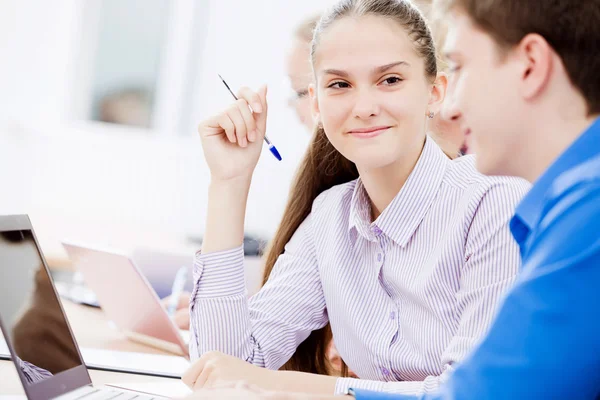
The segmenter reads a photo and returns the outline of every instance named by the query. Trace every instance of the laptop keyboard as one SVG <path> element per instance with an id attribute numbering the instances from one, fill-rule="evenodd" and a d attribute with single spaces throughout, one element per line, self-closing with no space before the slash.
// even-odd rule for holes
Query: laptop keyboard
<path id="1" fill-rule="evenodd" d="M 85 399 L 83 400 L 113 400 L 111 399 L 120 400 L 150 400 L 158 398 L 138 393 L 121 391 L 113 389 L 107 388 L 94 388 L 93 390 L 73 400 Z"/>

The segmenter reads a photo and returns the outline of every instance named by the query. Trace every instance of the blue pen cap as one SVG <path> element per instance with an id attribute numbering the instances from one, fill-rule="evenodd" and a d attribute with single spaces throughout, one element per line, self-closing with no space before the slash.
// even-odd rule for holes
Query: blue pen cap
<path id="1" fill-rule="evenodd" d="M 271 145 L 269 148 L 270 152 L 280 161 L 282 161 L 282 158 L 278 151 L 275 147 L 276 146 Z"/>

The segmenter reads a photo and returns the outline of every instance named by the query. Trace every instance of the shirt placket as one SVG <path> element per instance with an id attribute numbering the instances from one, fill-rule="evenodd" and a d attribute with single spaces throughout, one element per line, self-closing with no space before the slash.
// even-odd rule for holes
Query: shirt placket
<path id="1" fill-rule="evenodd" d="M 390 288 L 382 277 L 383 269 L 386 258 L 386 252 L 388 245 L 388 239 L 383 233 L 381 229 L 374 224 L 371 229 L 377 243 L 377 250 L 375 256 L 375 262 L 379 271 L 379 279 L 384 290 L 391 300 L 387 302 L 388 306 L 385 310 L 387 323 L 382 328 L 382 332 L 378 360 L 380 372 L 384 381 L 393 381 L 397 380 L 391 361 L 390 351 L 391 347 L 397 340 L 399 335 L 398 326 L 397 309 L 396 304 L 393 298 L 393 293 Z"/>

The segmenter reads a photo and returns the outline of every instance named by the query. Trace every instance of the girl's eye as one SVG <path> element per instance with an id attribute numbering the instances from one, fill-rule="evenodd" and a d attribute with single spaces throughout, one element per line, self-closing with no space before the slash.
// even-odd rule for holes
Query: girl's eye
<path id="1" fill-rule="evenodd" d="M 299 90 L 295 92 L 296 96 L 297 99 L 301 99 L 306 97 L 307 95 L 308 97 L 308 89 L 303 89 L 305 90 Z"/>
<path id="2" fill-rule="evenodd" d="M 383 84 L 384 83 L 389 86 L 390 85 L 398 84 L 404 80 L 399 77 L 395 76 L 391 76 L 393 77 L 389 77 L 383 80 Z"/>
<path id="3" fill-rule="evenodd" d="M 336 81 L 338 82 L 334 82 L 327 87 L 329 88 L 340 89 L 349 87 L 351 86 L 347 83 L 342 81 Z"/>

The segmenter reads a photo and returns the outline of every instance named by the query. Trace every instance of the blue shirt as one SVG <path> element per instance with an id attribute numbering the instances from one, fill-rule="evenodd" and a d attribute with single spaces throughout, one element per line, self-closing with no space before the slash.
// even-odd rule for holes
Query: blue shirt
<path id="1" fill-rule="evenodd" d="M 538 180 L 518 207 L 510 225 L 514 237 L 519 245 L 523 262 L 523 268 L 513 288 L 508 294 L 485 339 L 457 368 L 438 393 L 415 396 L 380 394 L 357 391 L 356 396 L 359 400 L 402 399 L 442 400 L 499 399 L 600 399 L 600 119 L 597 119 L 554 163 Z"/>

